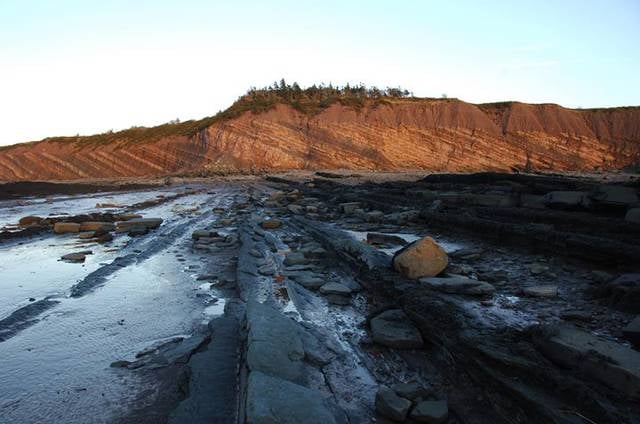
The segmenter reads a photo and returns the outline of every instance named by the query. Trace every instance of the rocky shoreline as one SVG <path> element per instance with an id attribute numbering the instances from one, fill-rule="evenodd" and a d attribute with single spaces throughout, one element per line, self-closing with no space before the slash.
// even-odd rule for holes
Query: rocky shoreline
<path id="1" fill-rule="evenodd" d="M 201 255 L 203 265 L 197 269 L 197 295 L 218 312 L 189 334 L 154 344 L 139 352 L 134 360 L 122 358 L 110 364 L 115 373 L 146 376 L 157 381 L 155 392 L 142 394 L 134 408 L 117 422 L 324 423 L 408 422 L 415 423 L 640 422 L 637 405 L 640 394 L 640 353 L 638 349 L 639 250 L 637 239 L 640 229 L 631 212 L 639 207 L 637 182 L 609 183 L 589 179 L 501 174 L 439 175 L 416 180 L 365 181 L 352 174 L 342 179 L 322 172 L 310 178 L 273 177 L 239 184 L 230 206 L 207 210 L 170 231 L 149 232 L 146 247 L 130 259 L 141 262 L 184 231 L 191 233 L 187 255 Z M 73 286 L 81 296 L 105 283 L 103 272 L 127 266 L 124 256 Z"/>

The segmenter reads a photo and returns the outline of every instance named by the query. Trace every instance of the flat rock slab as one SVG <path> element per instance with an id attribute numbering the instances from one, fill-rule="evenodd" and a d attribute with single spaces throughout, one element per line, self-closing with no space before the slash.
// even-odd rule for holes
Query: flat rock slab
<path id="1" fill-rule="evenodd" d="M 248 305 L 247 314 L 247 322 L 249 329 L 247 339 L 248 346 L 247 353 L 247 365 L 252 372 L 259 372 L 298 383 L 304 383 L 305 377 L 303 360 L 305 355 L 304 347 L 299 328 L 296 322 L 283 315 L 270 306 L 256 302 Z"/>
<path id="2" fill-rule="evenodd" d="M 421 334 L 404 312 L 398 309 L 384 311 L 371 320 L 371 329 L 374 342 L 393 348 L 404 349 L 408 349 L 421 348 L 424 344 Z"/>
<path id="3" fill-rule="evenodd" d="M 258 372 L 252 372 L 249 377 L 248 382 L 246 405 L 246 422 L 253 424 L 339 424 L 348 423 L 345 414 L 330 400 L 326 398 L 319 392 L 297 384 Z"/>
<path id="4" fill-rule="evenodd" d="M 463 276 L 450 276 L 452 277 L 438 278 L 440 277 L 421 278 L 418 282 L 431 289 L 446 293 L 467 295 L 482 296 L 493 294 L 495 291 L 495 287 L 489 283 L 473 279 Z"/>
<path id="5" fill-rule="evenodd" d="M 605 340 L 571 326 L 546 326 L 539 329 L 534 341 L 539 350 L 553 361 L 568 368 L 579 371 L 586 376 L 603 383 L 631 397 L 640 397 L 640 352 L 610 340 Z"/>

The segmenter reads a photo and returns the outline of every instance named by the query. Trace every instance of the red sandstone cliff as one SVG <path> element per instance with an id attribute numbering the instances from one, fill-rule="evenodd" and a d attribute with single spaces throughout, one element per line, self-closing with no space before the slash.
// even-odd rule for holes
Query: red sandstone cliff
<path id="1" fill-rule="evenodd" d="M 584 110 L 573 110 L 550 104 L 538 105 L 507 103 L 477 105 L 455 100 L 394 99 L 383 103 L 367 100 L 362 108 L 356 109 L 336 103 L 314 115 L 302 114 L 288 105 L 280 104 L 264 113 L 246 112 L 233 119 L 218 120 L 191 135 L 167 135 L 148 141 L 133 142 L 124 135 L 119 140 L 117 132 L 108 142 L 96 143 L 84 138 L 53 139 L 0 148 L 0 180 L 40 180 L 152 176 L 181 173 L 207 174 L 212 172 L 242 170 L 328 169 L 381 170 L 421 169 L 432 171 L 470 171 L 522 169 L 563 171 L 576 170 L 617 169 L 640 162 L 640 107 Z"/>

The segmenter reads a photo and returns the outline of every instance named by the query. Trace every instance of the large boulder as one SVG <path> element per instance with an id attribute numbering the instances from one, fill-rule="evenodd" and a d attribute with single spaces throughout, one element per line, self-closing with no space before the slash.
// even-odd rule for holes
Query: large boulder
<path id="1" fill-rule="evenodd" d="M 372 319 L 370 323 L 373 341 L 382 345 L 394 348 L 403 349 L 408 349 L 421 348 L 424 343 L 420 333 L 404 312 L 398 309 L 391 309 L 383 312 Z"/>
<path id="2" fill-rule="evenodd" d="M 77 223 L 59 222 L 58 222 L 54 224 L 54 232 L 57 234 L 74 233 L 76 233 L 80 232 L 81 224 Z"/>
<path id="3" fill-rule="evenodd" d="M 393 259 L 393 263 L 394 269 L 410 279 L 418 279 L 422 277 L 434 277 L 443 271 L 448 265 L 448 257 L 445 251 L 439 246 L 437 242 L 430 237 L 425 237 L 409 245 L 397 252 Z"/>
<path id="4" fill-rule="evenodd" d="M 385 417 L 398 422 L 403 422 L 406 418 L 412 403 L 408 400 L 399 396 L 391 389 L 385 386 L 380 386 L 380 387 L 376 395 L 375 404 L 377 412 Z"/>

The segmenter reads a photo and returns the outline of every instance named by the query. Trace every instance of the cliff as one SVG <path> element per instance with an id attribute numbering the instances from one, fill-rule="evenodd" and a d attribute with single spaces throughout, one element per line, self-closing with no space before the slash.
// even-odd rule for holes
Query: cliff
<path id="1" fill-rule="evenodd" d="M 498 170 L 579 171 L 613 170 L 640 163 L 640 107 L 574 110 L 551 104 L 534 105 L 515 102 L 476 105 L 453 99 L 386 98 L 381 100 L 365 99 L 356 105 L 335 102 L 309 114 L 285 102 L 277 102 L 257 112 L 248 110 L 203 120 L 150 128 L 140 128 L 91 137 L 61 137 L 0 148 L 0 180 L 59 180 L 192 174 L 204 175 L 221 172 L 303 169 L 412 170 L 459 172 Z"/>

